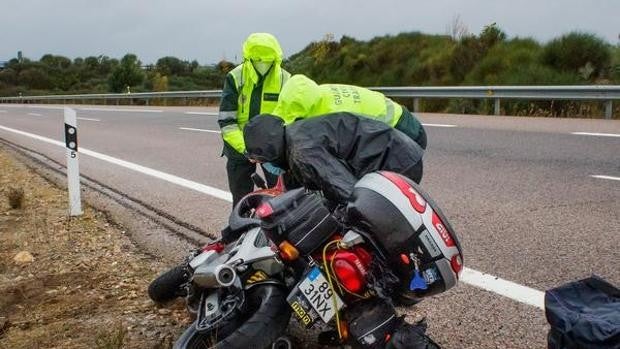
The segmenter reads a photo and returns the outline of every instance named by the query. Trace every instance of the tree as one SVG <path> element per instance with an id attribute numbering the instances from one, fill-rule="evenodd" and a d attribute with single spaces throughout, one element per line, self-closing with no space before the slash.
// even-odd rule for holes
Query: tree
<path id="1" fill-rule="evenodd" d="M 53 89 L 54 87 L 51 83 L 48 75 L 43 69 L 34 67 L 23 70 L 19 75 L 20 83 L 29 89 L 36 90 Z"/>
<path id="2" fill-rule="evenodd" d="M 101 76 L 105 76 L 109 75 L 113 71 L 114 71 L 119 64 L 118 60 L 113 58 L 109 58 L 108 56 L 101 55 L 97 57 L 98 61 L 98 74 Z"/>
<path id="3" fill-rule="evenodd" d="M 163 57 L 157 60 L 156 65 L 156 70 L 163 75 L 168 75 L 166 76 L 175 75 L 185 75 L 189 70 L 189 62 L 183 61 L 178 58 L 171 56 L 166 56 L 168 57 Z"/>
<path id="4" fill-rule="evenodd" d="M 46 65 L 51 68 L 62 69 L 66 69 L 70 67 L 72 63 L 70 59 L 66 57 L 62 56 L 47 54 L 43 56 L 42 56 L 40 60 L 40 62 Z"/>
<path id="5" fill-rule="evenodd" d="M 452 21 L 449 26 L 447 26 L 446 30 L 448 34 L 454 41 L 458 41 L 465 37 L 469 35 L 469 31 L 466 24 L 462 20 L 458 14 L 453 17 Z"/>
<path id="6" fill-rule="evenodd" d="M 324 61 L 328 56 L 338 45 L 334 40 L 334 35 L 331 33 L 326 33 L 321 41 L 315 43 L 312 51 L 312 55 L 315 60 L 320 63 Z"/>
<path id="7" fill-rule="evenodd" d="M 113 92 L 123 92 L 128 86 L 133 87 L 142 83 L 145 75 L 141 68 L 141 63 L 135 54 L 126 54 L 121 60 L 119 65 L 114 69 L 108 81 L 110 88 Z"/>
<path id="8" fill-rule="evenodd" d="M 506 34 L 498 27 L 496 23 L 492 23 L 484 27 L 482 31 L 479 36 L 479 40 L 485 49 L 489 49 L 498 43 L 504 41 L 506 38 Z"/>

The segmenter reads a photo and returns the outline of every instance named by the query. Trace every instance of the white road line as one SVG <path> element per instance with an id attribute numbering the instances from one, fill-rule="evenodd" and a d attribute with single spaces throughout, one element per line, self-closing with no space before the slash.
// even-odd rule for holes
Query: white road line
<path id="1" fill-rule="evenodd" d="M 473 286 L 498 294 L 522 303 L 537 307 L 537 308 L 544 309 L 544 292 L 521 285 L 504 279 L 499 278 L 490 274 L 483 273 L 469 268 L 464 268 L 459 280 Z"/>
<path id="2" fill-rule="evenodd" d="M 591 177 L 601 179 L 613 180 L 620 181 L 620 177 L 607 176 L 603 175 L 591 175 Z"/>
<path id="3" fill-rule="evenodd" d="M 599 133 L 581 132 L 573 132 L 570 134 L 577 135 L 595 136 L 608 137 L 620 137 L 620 134 L 606 133 Z"/>
<path id="4" fill-rule="evenodd" d="M 62 110 L 65 108 L 61 106 L 33 106 L 21 104 L 12 105 L 10 104 L 3 104 L 3 107 L 16 108 L 20 108 L 39 109 L 43 109 L 58 110 Z"/>
<path id="5" fill-rule="evenodd" d="M 79 108 L 79 110 L 88 111 L 94 111 L 115 112 L 133 112 L 152 113 L 160 113 L 164 111 L 162 110 L 146 109 L 129 109 L 107 108 L 97 108 L 91 107 L 93 108 Z"/>
<path id="6" fill-rule="evenodd" d="M 229 192 L 212 187 L 176 176 L 160 171 L 126 161 L 103 154 L 84 148 L 80 148 L 79 153 L 89 156 L 141 173 L 190 189 L 215 197 L 228 202 L 232 202 L 232 196 Z M 0 125 L 0 130 L 4 130 L 10 132 L 28 137 L 58 146 L 65 147 L 64 142 L 57 141 L 49 138 L 26 132 L 6 127 Z"/>
<path id="7" fill-rule="evenodd" d="M 41 117 L 44 115 L 37 113 L 27 113 L 27 115 Z"/>
<path id="8" fill-rule="evenodd" d="M 90 118 L 78 117 L 76 118 L 80 120 L 93 121 L 99 122 L 101 121 L 100 119 Z"/>
<path id="9" fill-rule="evenodd" d="M 215 130 L 202 129 L 194 128 L 190 128 L 180 127 L 178 128 L 182 130 L 197 131 L 202 132 L 217 133 L 221 133 L 221 131 Z"/>
<path id="10" fill-rule="evenodd" d="M 193 115 L 205 115 L 216 116 L 219 114 L 216 112 L 193 112 L 189 111 L 191 112 L 184 112 L 184 114 Z"/>
<path id="11" fill-rule="evenodd" d="M 45 106 L 28 106 L 28 108 L 33 109 L 41 109 L 58 110 L 62 110 L 65 108 L 63 107 Z"/>
<path id="12" fill-rule="evenodd" d="M 544 310 L 544 293 L 538 290 L 534 289 L 484 273 L 465 267 L 460 277 L 462 282 L 503 296 L 525 304 L 531 305 Z M 146 167 L 83 148 L 79 151 L 83 154 L 141 173 L 187 188 L 215 197 L 228 202 L 232 202 L 232 196 L 229 192 L 202 184 Z M 0 125 L 0 130 L 3 130 L 35 139 L 65 148 L 65 143 L 34 134 L 10 128 Z"/>
<path id="13" fill-rule="evenodd" d="M 457 127 L 457 125 L 447 124 L 438 124 L 426 123 L 422 123 L 423 126 L 434 127 L 447 127 L 445 128 Z"/>

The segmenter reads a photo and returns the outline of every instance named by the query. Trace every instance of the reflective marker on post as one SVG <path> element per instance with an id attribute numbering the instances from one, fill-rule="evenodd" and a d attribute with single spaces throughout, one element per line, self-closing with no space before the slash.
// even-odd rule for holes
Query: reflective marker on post
<path id="1" fill-rule="evenodd" d="M 64 127 L 65 131 L 65 140 L 67 159 L 67 171 L 70 211 L 70 216 L 78 216 L 82 214 L 80 192 L 79 169 L 77 126 L 76 111 L 70 108 L 64 108 L 64 119 L 65 123 Z"/>

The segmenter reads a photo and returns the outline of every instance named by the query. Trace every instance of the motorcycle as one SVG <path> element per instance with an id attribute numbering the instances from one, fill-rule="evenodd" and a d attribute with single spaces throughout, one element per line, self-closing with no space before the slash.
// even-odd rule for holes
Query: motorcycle
<path id="1" fill-rule="evenodd" d="M 328 209 L 320 195 L 300 189 L 285 192 L 280 184 L 272 189 L 261 189 L 247 196 L 234 208 L 223 236 L 237 238 L 231 243 L 214 242 L 193 253 L 187 263 L 162 275 L 151 284 L 148 295 L 158 302 L 181 295 L 185 296 L 189 311 L 196 316 L 196 320 L 175 343 L 175 348 L 240 348 L 291 347 L 291 341 L 283 336 L 292 313 L 305 328 L 320 327 L 319 343 L 325 345 L 349 344 L 370 348 L 397 347 L 392 340 L 404 327 L 403 321 L 395 315 L 394 303 L 411 304 L 455 286 L 462 267 L 462 253 L 456 235 L 441 212 L 427 194 L 409 179 L 391 172 L 379 172 L 364 176 L 355 186 L 353 198 L 346 207 Z M 419 341 L 421 348 L 433 348 L 433 343 L 422 331 L 413 341 Z"/>

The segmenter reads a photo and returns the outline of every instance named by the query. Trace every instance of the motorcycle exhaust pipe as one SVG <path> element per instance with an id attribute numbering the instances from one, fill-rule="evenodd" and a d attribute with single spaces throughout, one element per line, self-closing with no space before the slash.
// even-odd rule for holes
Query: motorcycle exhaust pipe
<path id="1" fill-rule="evenodd" d="M 223 264 L 215 267 L 215 276 L 218 283 L 223 287 L 227 287 L 232 286 L 234 282 L 236 277 L 236 273 L 234 269 L 228 265 Z"/>
<path id="2" fill-rule="evenodd" d="M 233 285 L 237 276 L 235 270 L 230 266 L 226 264 L 221 264 L 214 267 L 210 265 L 200 265 L 194 272 L 192 280 L 194 283 L 201 287 L 207 288 L 228 287 Z"/>

